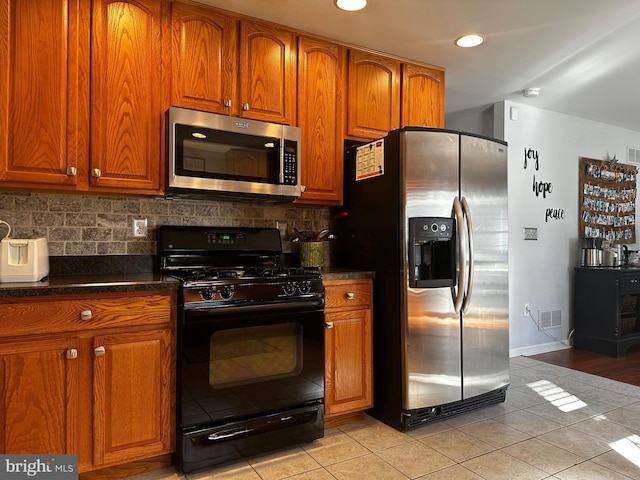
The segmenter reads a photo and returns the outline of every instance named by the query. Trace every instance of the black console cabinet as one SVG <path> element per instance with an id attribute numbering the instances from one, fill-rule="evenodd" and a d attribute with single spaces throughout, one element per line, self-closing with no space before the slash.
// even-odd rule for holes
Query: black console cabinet
<path id="1" fill-rule="evenodd" d="M 574 309 L 574 348 L 581 349 L 617 357 L 624 356 L 631 345 L 640 344 L 640 269 L 630 268 L 581 268 L 575 268 Z"/>

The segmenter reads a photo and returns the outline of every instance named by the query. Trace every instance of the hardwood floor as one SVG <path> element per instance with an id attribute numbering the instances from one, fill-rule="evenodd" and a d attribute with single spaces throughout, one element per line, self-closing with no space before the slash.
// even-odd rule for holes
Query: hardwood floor
<path id="1" fill-rule="evenodd" d="M 618 358 L 582 350 L 570 349 L 561 350 L 530 356 L 531 358 L 548 363 L 565 367 L 611 379 L 630 384 L 640 386 L 640 346 L 630 347 L 625 356 Z"/>

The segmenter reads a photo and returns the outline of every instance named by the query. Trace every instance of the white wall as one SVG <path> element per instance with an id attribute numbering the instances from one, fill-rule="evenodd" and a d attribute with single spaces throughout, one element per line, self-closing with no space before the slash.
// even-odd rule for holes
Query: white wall
<path id="1" fill-rule="evenodd" d="M 508 179 L 509 197 L 509 293 L 510 315 L 510 355 L 530 354 L 564 348 L 573 324 L 572 316 L 573 268 L 579 264 L 579 158 L 586 157 L 603 160 L 615 154 L 619 160 L 625 161 L 627 146 L 640 147 L 640 133 L 517 103 L 505 101 L 494 106 L 494 137 L 508 141 L 509 163 Z M 535 321 L 523 315 L 524 303 L 530 303 L 533 316 L 537 319 L 539 310 L 559 309 L 562 313 L 562 327 L 539 332 Z M 475 125 L 483 130 L 474 132 L 486 135 L 486 112 L 481 119 L 458 119 L 447 123 L 447 128 L 469 131 Z M 534 180 L 552 187 L 545 197 L 533 191 Z M 524 240 L 524 227 L 538 228 L 538 240 Z M 535 159 L 529 159 L 524 169 L 525 152 L 530 149 L 538 155 L 538 170 L 535 169 Z M 564 219 L 547 218 L 547 208 L 563 214 Z M 512 109 L 517 110 L 517 120 L 511 120 Z"/>

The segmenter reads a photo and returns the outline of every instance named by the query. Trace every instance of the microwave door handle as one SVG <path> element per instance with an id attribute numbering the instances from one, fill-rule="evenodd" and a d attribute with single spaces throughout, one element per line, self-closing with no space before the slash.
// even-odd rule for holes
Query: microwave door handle
<path id="1" fill-rule="evenodd" d="M 285 144 L 284 135 L 282 135 L 279 144 L 279 183 L 280 185 L 284 184 L 284 170 L 285 148 Z"/>

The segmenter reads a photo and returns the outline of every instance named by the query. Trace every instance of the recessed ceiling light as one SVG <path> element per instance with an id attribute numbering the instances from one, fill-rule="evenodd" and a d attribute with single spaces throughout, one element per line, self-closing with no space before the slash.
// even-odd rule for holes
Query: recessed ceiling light
<path id="1" fill-rule="evenodd" d="M 336 6 L 341 9 L 347 11 L 357 11 L 363 9 L 367 4 L 367 0 L 335 0 Z"/>
<path id="2" fill-rule="evenodd" d="M 478 46 L 484 42 L 484 37 L 480 35 L 476 34 L 465 35 L 460 37 L 455 40 L 455 44 L 460 47 L 464 47 L 465 48 Z"/>

